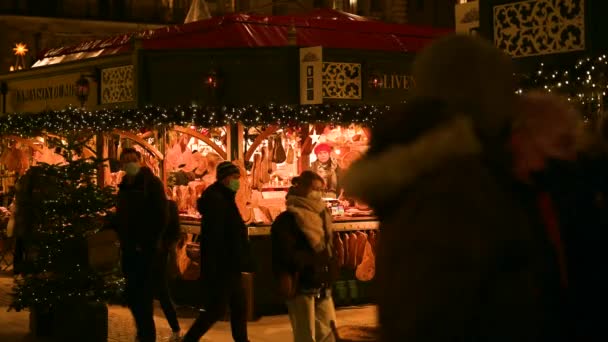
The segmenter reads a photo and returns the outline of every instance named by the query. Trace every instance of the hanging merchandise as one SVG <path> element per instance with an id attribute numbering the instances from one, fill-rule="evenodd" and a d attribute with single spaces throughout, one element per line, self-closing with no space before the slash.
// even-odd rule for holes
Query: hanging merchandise
<path id="1" fill-rule="evenodd" d="M 288 148 L 288 149 L 286 157 L 286 162 L 289 164 L 293 164 L 294 162 L 294 150 L 292 145 L 290 144 Z"/>
<path id="2" fill-rule="evenodd" d="M 274 145 L 273 162 L 278 164 L 283 163 L 285 162 L 287 157 L 286 156 L 285 150 L 283 146 L 282 139 L 280 135 L 278 135 L 275 139 Z"/>
<path id="3" fill-rule="evenodd" d="M 363 257 L 361 264 L 357 266 L 355 274 L 356 278 L 361 281 L 369 281 L 373 279 L 375 275 L 375 256 L 371 245 L 369 242 L 365 242 Z"/>
<path id="4" fill-rule="evenodd" d="M 263 147 L 262 150 L 261 162 L 260 179 L 262 184 L 267 184 L 270 180 L 270 173 L 272 172 L 271 159 L 270 161 L 271 156 L 269 155 L 269 151 L 268 147 Z"/>

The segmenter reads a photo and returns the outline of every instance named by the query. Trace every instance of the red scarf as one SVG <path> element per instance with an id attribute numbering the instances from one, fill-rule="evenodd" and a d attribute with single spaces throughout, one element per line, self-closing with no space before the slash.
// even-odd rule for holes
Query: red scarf
<path id="1" fill-rule="evenodd" d="M 565 251 L 561 237 L 561 234 L 555 209 L 551 198 L 549 194 L 545 192 L 541 192 L 538 197 L 538 204 L 541 216 L 544 223 L 545 229 L 549 239 L 555 250 L 560 271 L 561 284 L 564 289 L 568 287 L 568 280 Z"/>

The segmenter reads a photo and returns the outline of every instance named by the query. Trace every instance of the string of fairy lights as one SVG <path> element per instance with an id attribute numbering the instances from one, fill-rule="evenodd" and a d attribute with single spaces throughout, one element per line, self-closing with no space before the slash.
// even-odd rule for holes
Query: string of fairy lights
<path id="1" fill-rule="evenodd" d="M 608 90 L 608 56 L 604 54 L 592 57 L 581 58 L 575 63 L 569 67 L 559 69 L 540 63 L 536 71 L 530 74 L 526 74 L 518 75 L 518 82 L 520 87 L 516 92 L 520 94 L 530 89 L 543 89 L 549 92 L 553 92 L 561 94 L 565 96 L 571 101 L 578 103 L 584 108 L 584 112 L 586 116 L 603 112 L 606 104 L 605 96 Z"/>
<path id="2" fill-rule="evenodd" d="M 390 110 L 390 106 L 380 105 L 346 104 L 331 103 L 319 105 L 273 105 L 221 106 L 178 106 L 171 108 L 155 106 L 147 106 L 141 109 L 114 108 L 94 110 L 75 108 L 32 114 L 23 113 L 0 116 L 0 135 L 9 134 L 27 137 L 35 136 L 44 132 L 59 133 L 84 131 L 105 132 L 115 129 L 132 130 L 152 129 L 164 126 L 179 125 L 193 125 L 212 128 L 240 122 L 247 126 L 256 126 L 270 124 L 293 126 L 305 123 L 361 124 L 365 126 L 373 126 L 377 119 Z"/>

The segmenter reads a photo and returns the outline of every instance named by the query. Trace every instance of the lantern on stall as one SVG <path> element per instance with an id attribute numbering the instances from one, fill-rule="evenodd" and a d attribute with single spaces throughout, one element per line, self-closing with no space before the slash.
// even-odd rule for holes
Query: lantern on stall
<path id="1" fill-rule="evenodd" d="M 384 87 L 383 86 L 383 78 L 378 75 L 374 74 L 370 76 L 368 83 L 370 88 L 376 89 Z"/>
<path id="2" fill-rule="evenodd" d="M 84 106 L 88 99 L 90 90 L 90 85 L 88 79 L 83 75 L 81 75 L 79 79 L 76 82 L 76 95 L 82 107 L 84 107 Z"/>
<path id="3" fill-rule="evenodd" d="M 210 70 L 205 77 L 205 86 L 209 88 L 210 89 L 218 89 L 220 86 L 220 79 L 217 71 L 215 70 Z"/>

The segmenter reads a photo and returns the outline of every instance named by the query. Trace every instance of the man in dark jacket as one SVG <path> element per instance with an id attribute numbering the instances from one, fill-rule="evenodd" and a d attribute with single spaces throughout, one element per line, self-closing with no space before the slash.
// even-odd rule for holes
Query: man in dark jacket
<path id="1" fill-rule="evenodd" d="M 156 338 L 155 327 L 153 317 L 153 307 L 155 276 L 162 236 L 167 224 L 167 200 L 161 180 L 153 174 L 149 168 L 141 166 L 141 154 L 134 149 L 125 147 L 119 159 L 126 174 L 119 186 L 117 213 L 118 230 L 122 251 L 122 262 L 123 272 L 126 279 L 126 296 L 129 307 L 133 314 L 137 328 L 139 342 L 153 342 Z"/>
<path id="2" fill-rule="evenodd" d="M 197 200 L 198 209 L 202 216 L 201 237 L 201 278 L 204 291 L 204 309 L 184 337 L 183 341 L 198 341 L 225 312 L 226 308 L 230 306 L 231 327 L 233 338 L 236 342 L 247 342 L 246 300 L 241 280 L 241 272 L 248 271 L 247 266 L 250 260 L 247 228 L 236 205 L 235 196 L 239 188 L 240 171 L 236 165 L 226 161 L 221 163 L 217 166 L 217 181 L 205 190 L 201 197 Z"/>

